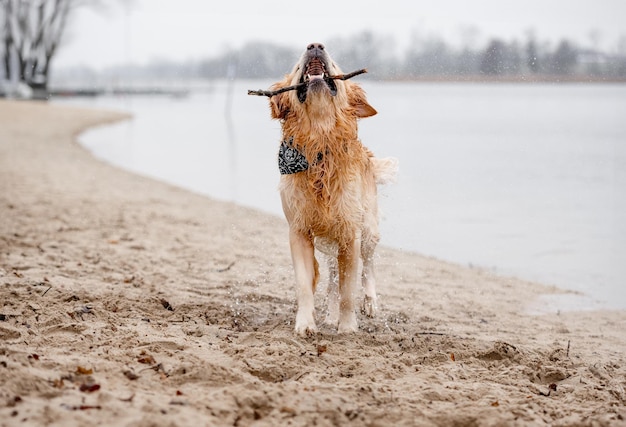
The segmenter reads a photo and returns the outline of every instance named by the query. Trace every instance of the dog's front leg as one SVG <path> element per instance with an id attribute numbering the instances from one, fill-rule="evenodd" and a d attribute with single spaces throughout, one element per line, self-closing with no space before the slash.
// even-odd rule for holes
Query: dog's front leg
<path id="1" fill-rule="evenodd" d="M 374 253 L 376 245 L 379 239 L 377 234 L 370 235 L 366 233 L 364 234 L 369 237 L 364 237 L 361 250 L 361 255 L 363 260 L 362 281 L 362 285 L 365 293 L 363 303 L 361 309 L 362 313 L 369 317 L 375 317 L 377 309 L 377 305 L 376 284 L 374 266 Z"/>
<path id="2" fill-rule="evenodd" d="M 354 240 L 344 247 L 340 247 L 338 259 L 339 273 L 339 292 L 340 298 L 338 332 L 343 333 L 356 332 L 358 329 L 354 303 L 356 286 L 358 274 L 360 248 L 361 242 L 360 234 Z"/>
<path id="3" fill-rule="evenodd" d="M 298 305 L 297 310 L 295 328 L 296 333 L 303 335 L 309 335 L 318 331 L 314 319 L 314 296 L 315 282 L 317 278 L 317 267 L 314 255 L 314 249 L 313 242 L 310 237 L 290 229 L 290 245 L 293 265 L 295 270 L 297 303 Z"/>
<path id="4" fill-rule="evenodd" d="M 328 266 L 329 274 L 327 297 L 328 312 L 325 321 L 326 324 L 333 327 L 337 327 L 339 319 L 339 304 L 340 306 L 339 297 L 339 275 L 337 259 L 336 255 L 328 255 L 326 258 Z"/>

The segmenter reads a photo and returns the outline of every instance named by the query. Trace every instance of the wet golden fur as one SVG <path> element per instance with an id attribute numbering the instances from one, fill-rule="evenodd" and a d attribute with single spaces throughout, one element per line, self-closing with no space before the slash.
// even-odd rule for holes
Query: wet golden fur
<path id="1" fill-rule="evenodd" d="M 339 288 L 335 296 L 329 294 L 329 323 L 338 324 L 340 332 L 356 331 L 356 320 L 353 303 L 359 255 L 363 260 L 363 279 L 366 290 L 364 313 L 374 315 L 376 302 L 372 262 L 374 249 L 379 240 L 376 180 L 396 165 L 392 162 L 376 159 L 358 138 L 357 119 L 376 115 L 376 110 L 368 104 L 364 90 L 355 82 L 335 80 L 336 94 L 332 95 L 328 86 L 318 81 L 317 90 L 309 89 L 303 103 L 294 90 L 270 97 L 271 117 L 281 120 L 283 141 L 293 138 L 293 145 L 308 159 L 309 170 L 281 176 L 280 190 L 283 208 L 290 227 L 290 239 L 298 292 L 298 312 L 296 320 L 296 332 L 304 334 L 314 332 L 316 327 L 312 311 L 312 297 L 319 275 L 313 249 L 314 243 L 330 255 L 331 282 L 338 282 Z M 311 53 L 306 51 L 302 58 L 283 80 L 273 85 L 273 90 L 297 84 L 302 80 Z M 321 45 L 311 44 L 322 47 L 316 52 L 325 60 L 327 73 L 334 76 L 342 73 Z"/>

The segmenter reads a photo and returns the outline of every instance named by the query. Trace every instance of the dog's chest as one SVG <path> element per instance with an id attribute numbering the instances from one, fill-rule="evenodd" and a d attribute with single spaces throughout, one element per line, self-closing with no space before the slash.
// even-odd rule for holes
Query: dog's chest
<path id="1" fill-rule="evenodd" d="M 303 231 L 310 232 L 316 236 L 322 236 L 340 239 L 346 232 L 351 233 L 362 226 L 364 208 L 359 179 L 345 180 L 338 176 L 324 177 L 325 171 L 321 162 L 306 171 L 282 176 L 281 192 L 283 200 L 288 202 L 290 208 L 292 225 Z"/>

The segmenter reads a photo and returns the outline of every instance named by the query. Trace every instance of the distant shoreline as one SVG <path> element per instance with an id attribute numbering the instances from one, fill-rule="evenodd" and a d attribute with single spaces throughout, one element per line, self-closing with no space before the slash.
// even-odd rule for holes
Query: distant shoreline
<path id="1" fill-rule="evenodd" d="M 210 84 L 216 81 L 222 81 L 226 78 L 198 79 L 180 79 L 173 88 L 170 80 L 143 85 L 135 82 L 112 85 L 88 85 L 84 84 L 66 85 L 51 85 L 50 89 L 33 91 L 32 95 L 15 90 L 0 90 L 0 99 L 7 98 L 46 100 L 55 97 L 92 97 L 108 95 L 122 96 L 145 95 L 153 95 L 179 97 L 184 97 L 200 89 L 196 87 L 199 82 Z M 373 73 L 361 78 L 365 81 L 415 83 L 453 83 L 508 84 L 514 83 L 519 84 L 626 84 L 626 77 L 611 77 L 575 75 L 549 75 L 545 74 L 529 75 L 499 75 L 501 76 L 475 74 L 463 76 L 459 75 L 425 75 L 408 78 L 391 78 L 377 79 Z M 260 77 L 252 79 L 248 78 L 236 80 L 269 80 L 269 77 Z M 27 87 L 22 84 L 14 87 Z"/>
<path id="2" fill-rule="evenodd" d="M 450 83 L 495 84 L 626 84 L 626 78 L 613 78 L 578 76 L 549 76 L 545 75 L 525 76 L 483 76 L 479 75 L 463 76 L 444 76 L 431 75 L 412 78 L 384 79 L 376 79 L 372 77 L 363 77 L 368 80 L 385 83 Z M 114 88 L 96 87 L 87 88 L 82 86 L 70 87 L 56 87 L 48 90 L 46 100 L 55 97 L 92 97 L 108 95 L 122 96 L 145 95 L 156 95 L 161 96 L 184 97 L 200 89 L 192 88 L 193 84 L 181 81 L 176 88 L 169 89 L 162 85 L 155 84 L 139 88 L 130 86 L 119 86 Z M 204 81 L 208 83 L 225 79 L 214 79 Z M 247 80 L 266 80 L 259 77 L 259 79 L 244 79 Z"/>
<path id="3" fill-rule="evenodd" d="M 474 75 L 462 76 L 455 75 L 451 76 L 426 75 L 412 78 L 404 78 L 380 80 L 386 82 L 407 82 L 444 83 L 525 83 L 529 84 L 538 83 L 545 83 L 566 84 L 570 83 L 593 84 L 613 84 L 617 83 L 622 84 L 626 83 L 626 77 L 622 78 L 615 78 L 580 76 L 533 75 L 515 75 L 493 76 Z"/>

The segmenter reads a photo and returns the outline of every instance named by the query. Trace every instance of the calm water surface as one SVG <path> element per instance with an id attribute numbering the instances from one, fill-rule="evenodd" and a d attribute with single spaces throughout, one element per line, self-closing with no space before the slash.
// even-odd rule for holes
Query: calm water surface
<path id="1" fill-rule="evenodd" d="M 534 304 L 532 310 L 553 311 L 561 309 L 626 308 L 626 85 L 519 85 L 382 83 L 363 81 L 371 103 L 380 113 L 360 122 L 361 139 L 379 156 L 397 156 L 401 168 L 397 184 L 381 188 L 382 230 L 384 244 L 464 264 L 470 264 L 580 292 L 562 297 L 548 297 Z M 179 99 L 164 97 L 108 97 L 54 101 L 133 112 L 134 120 L 93 130 L 81 136 L 81 142 L 98 157 L 130 170 L 150 176 L 220 199 L 230 200 L 282 216 L 277 190 L 278 176 L 276 154 L 280 137 L 279 123 L 270 120 L 266 98 L 246 96 L 246 89 L 268 88 L 270 81 L 243 81 L 232 84 L 216 83 L 208 91 Z"/>

